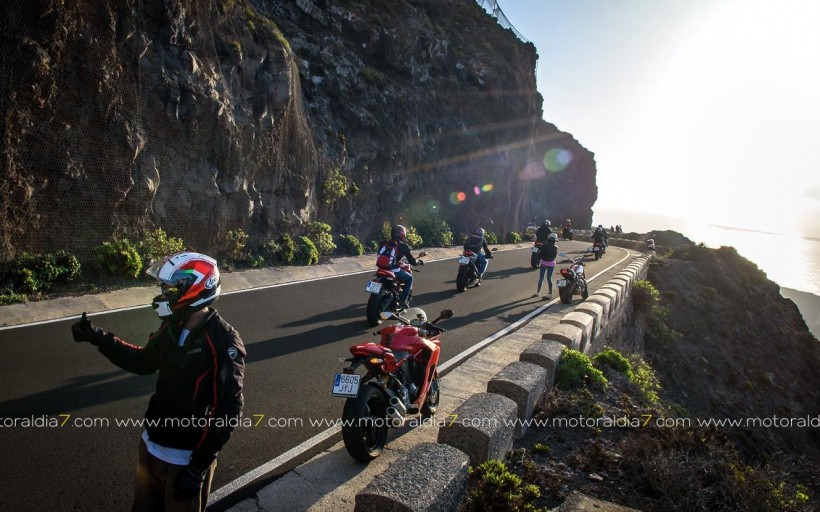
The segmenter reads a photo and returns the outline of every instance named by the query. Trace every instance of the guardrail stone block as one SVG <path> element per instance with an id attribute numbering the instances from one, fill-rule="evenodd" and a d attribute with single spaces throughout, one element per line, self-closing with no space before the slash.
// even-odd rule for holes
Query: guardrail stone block
<path id="1" fill-rule="evenodd" d="M 445 444 L 431 443 L 421 443 L 394 462 L 382 473 L 375 478 L 361 491 L 355 497 L 355 512 L 392 512 L 439 511 L 444 512 L 455 510 L 466 492 L 468 477 L 469 457 L 461 451 Z"/>
<path id="2" fill-rule="evenodd" d="M 591 344 L 593 335 L 594 322 L 591 316 L 573 311 L 564 316 L 560 321 L 561 324 L 569 324 L 577 327 L 582 331 L 582 336 L 579 350 L 582 352 L 586 352 L 587 347 Z"/>
<path id="3" fill-rule="evenodd" d="M 527 362 L 540 366 L 546 370 L 546 384 L 547 388 L 551 388 L 554 384 L 556 370 L 565 346 L 557 341 L 547 340 L 535 342 L 519 356 L 520 361 Z"/>
<path id="4" fill-rule="evenodd" d="M 592 339 L 594 340 L 606 326 L 607 322 L 607 319 L 604 313 L 604 308 L 599 302 L 592 302 L 587 300 L 574 309 L 573 313 L 580 313 L 591 316 L 593 320 L 593 334 Z"/>
<path id="5" fill-rule="evenodd" d="M 524 421 L 530 419 L 536 404 L 543 394 L 546 388 L 547 371 L 543 368 L 531 363 L 518 361 L 509 364 L 487 383 L 487 392 L 501 395 L 511 399 L 517 404 L 518 417 L 521 422 L 516 426 L 515 435 L 520 438 L 525 432 Z"/>
<path id="6" fill-rule="evenodd" d="M 542 339 L 556 341 L 573 350 L 580 350 L 581 345 L 583 338 L 583 332 L 576 326 L 569 324 L 562 324 L 560 323 L 553 327 L 547 332 L 542 335 Z"/>
<path id="7" fill-rule="evenodd" d="M 598 289 L 594 294 L 590 296 L 587 300 L 589 300 L 595 296 L 604 296 L 610 299 L 610 303 L 609 318 L 612 318 L 620 303 L 619 300 L 619 291 L 610 287 L 606 287 L 610 285 L 606 285 Z"/>
<path id="8" fill-rule="evenodd" d="M 468 455 L 471 465 L 477 465 L 489 459 L 503 459 L 512 446 L 513 438 L 513 426 L 517 417 L 517 404 L 507 397 L 491 393 L 479 393 L 472 396 L 463 402 L 452 414 L 452 423 L 448 422 L 439 429 L 438 442 L 457 448 Z"/>
<path id="9" fill-rule="evenodd" d="M 614 308 L 614 301 L 609 297 L 602 294 L 593 293 L 585 300 L 583 304 L 596 304 L 602 307 L 602 319 L 603 323 L 607 323 L 613 312 Z"/>

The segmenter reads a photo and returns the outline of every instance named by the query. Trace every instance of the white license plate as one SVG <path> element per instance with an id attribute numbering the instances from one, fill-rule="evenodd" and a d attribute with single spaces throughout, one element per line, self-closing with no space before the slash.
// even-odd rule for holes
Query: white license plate
<path id="1" fill-rule="evenodd" d="M 373 281 L 369 281 L 366 287 L 366 290 L 368 293 L 377 294 L 380 292 L 382 284 L 378 282 Z"/>
<path id="2" fill-rule="evenodd" d="M 532 247 L 531 250 L 532 253 L 538 253 L 540 249 L 537 247 Z"/>
<path id="3" fill-rule="evenodd" d="M 565 279 L 559 279 L 558 281 L 557 279 L 556 285 L 559 287 L 565 287 L 567 283 L 567 280 Z"/>
<path id="4" fill-rule="evenodd" d="M 361 375 L 355 374 L 345 374 L 336 374 L 335 377 L 332 392 L 332 396 L 345 397 L 357 397 L 361 378 Z"/>
<path id="5" fill-rule="evenodd" d="M 459 259 L 459 264 L 468 264 L 470 260 L 470 258 L 465 256 L 461 256 Z"/>

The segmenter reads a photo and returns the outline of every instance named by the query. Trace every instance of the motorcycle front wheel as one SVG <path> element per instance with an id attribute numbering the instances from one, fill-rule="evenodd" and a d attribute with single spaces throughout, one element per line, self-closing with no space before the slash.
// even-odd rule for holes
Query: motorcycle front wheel
<path id="1" fill-rule="evenodd" d="M 558 287 L 559 295 L 560 299 L 562 303 L 567 304 L 571 303 L 572 299 L 572 292 L 570 286 L 564 287 Z"/>
<path id="2" fill-rule="evenodd" d="M 463 265 L 459 268 L 456 282 L 457 290 L 460 292 L 464 292 L 467 287 L 468 281 L 468 276 L 469 268 L 467 265 Z"/>
<path id="3" fill-rule="evenodd" d="M 439 378 L 437 372 L 436 372 L 431 383 L 427 396 L 421 410 L 421 414 L 423 418 L 428 418 L 435 415 L 440 399 L 440 395 Z"/>
<path id="4" fill-rule="evenodd" d="M 342 432 L 344 444 L 349 454 L 359 462 L 367 463 L 379 456 L 386 443 L 388 434 L 387 411 L 387 401 L 384 394 L 375 385 L 365 385 L 360 391 L 359 397 L 353 398 L 348 398 L 345 404 L 342 417 L 343 421 Z"/>
<path id="5" fill-rule="evenodd" d="M 368 323 L 374 327 L 382 323 L 382 320 L 380 316 L 381 312 L 388 310 L 394 297 L 391 292 L 382 291 L 377 294 L 371 294 L 367 304 L 366 313 Z"/>
<path id="6" fill-rule="evenodd" d="M 588 287 L 585 285 L 584 289 L 581 295 L 583 300 L 586 300 L 588 297 L 589 296 Z"/>

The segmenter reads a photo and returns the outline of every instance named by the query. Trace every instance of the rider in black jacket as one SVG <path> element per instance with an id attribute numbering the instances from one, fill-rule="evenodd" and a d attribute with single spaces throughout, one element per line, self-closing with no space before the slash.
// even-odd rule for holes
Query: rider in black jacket
<path id="1" fill-rule="evenodd" d="M 159 372 L 155 393 L 150 399 L 146 413 L 136 477 L 134 510 L 169 510 L 181 506 L 188 510 L 205 510 L 218 454 L 230 437 L 240 418 L 243 405 L 243 385 L 245 349 L 239 334 L 209 306 L 220 294 L 219 275 L 215 260 L 197 253 L 178 253 L 152 266 L 147 273 L 160 281 L 162 294 L 155 298 L 152 305 L 163 322 L 144 347 L 134 346 L 92 324 L 84 313 L 81 320 L 71 327 L 75 341 L 89 341 L 116 365 L 130 372 L 143 375 Z M 165 493 L 166 484 L 157 474 L 173 483 L 173 493 Z"/>
<path id="2" fill-rule="evenodd" d="M 546 242 L 550 233 L 552 233 L 551 228 L 551 224 L 549 220 L 544 220 L 542 225 L 536 230 L 536 241 Z"/>

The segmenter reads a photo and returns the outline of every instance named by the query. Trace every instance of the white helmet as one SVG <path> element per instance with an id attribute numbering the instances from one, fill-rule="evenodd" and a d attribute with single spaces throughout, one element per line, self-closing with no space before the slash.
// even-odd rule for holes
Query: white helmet
<path id="1" fill-rule="evenodd" d="M 547 238 L 548 240 L 557 241 L 557 237 L 558 238 L 556 233 L 550 233 Z"/>
<path id="2" fill-rule="evenodd" d="M 418 328 L 422 327 L 425 322 L 427 322 L 427 314 L 420 308 L 414 307 L 405 310 L 404 313 L 405 318 L 409 320 L 411 325 Z"/>

